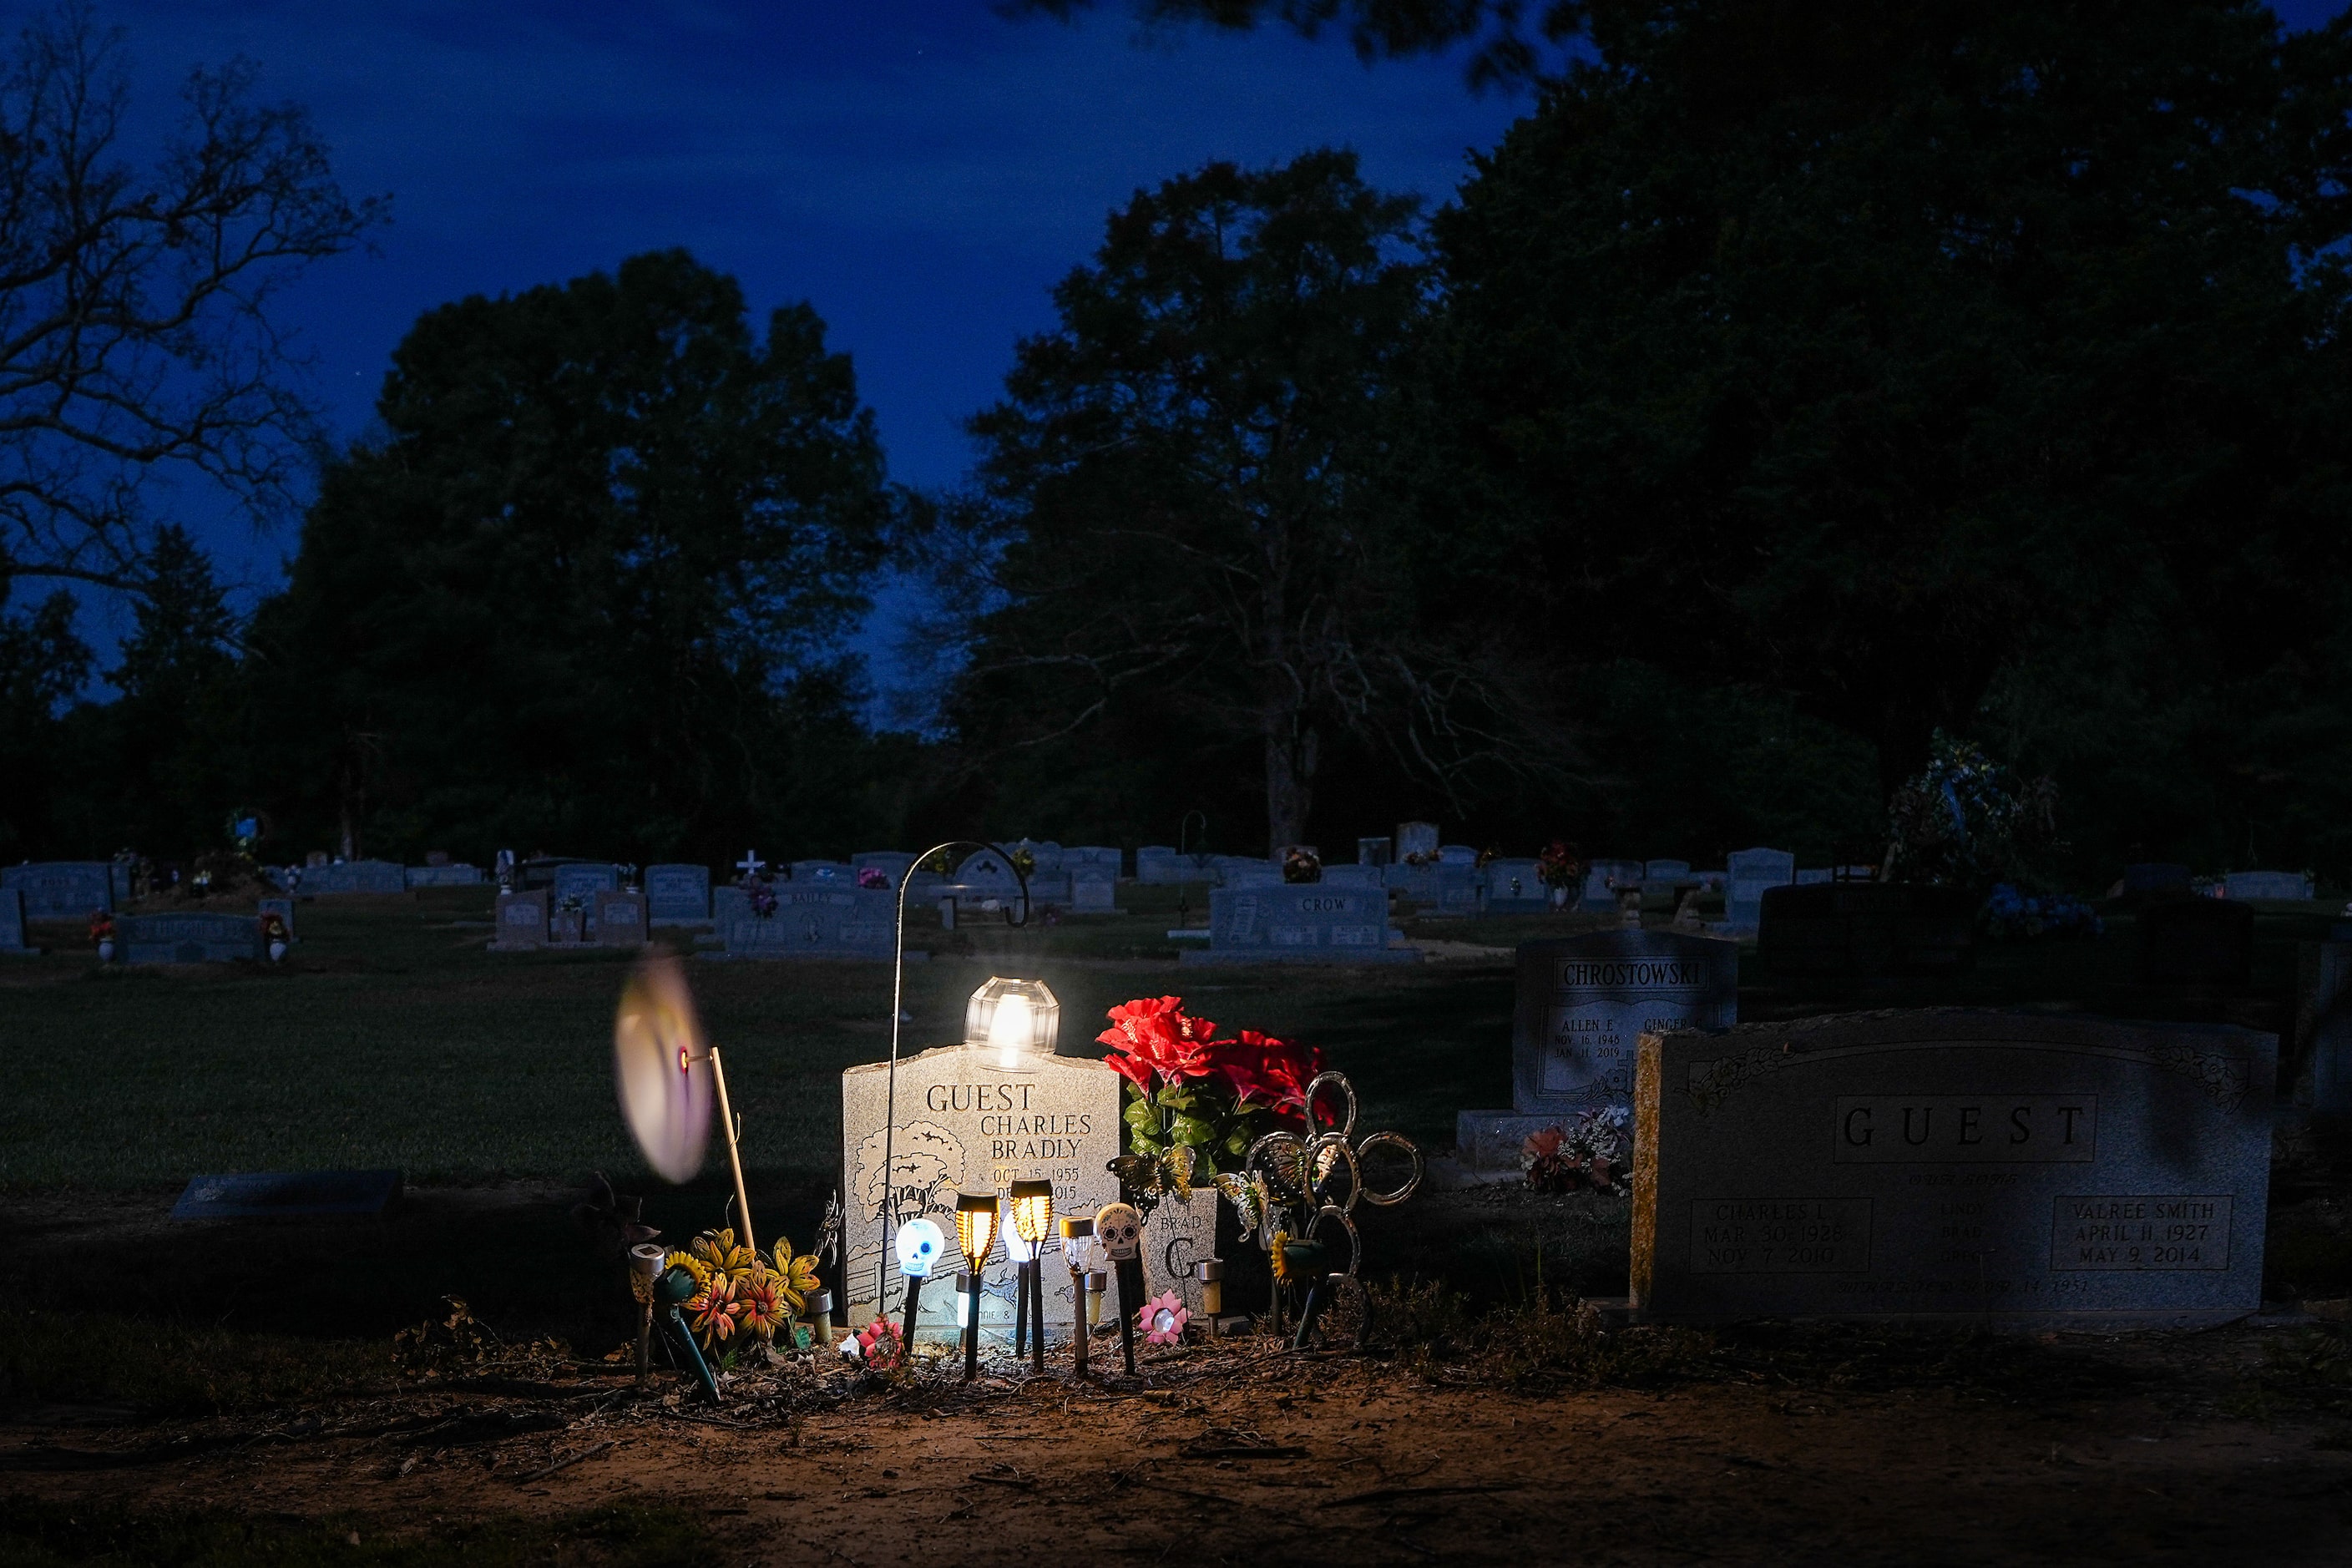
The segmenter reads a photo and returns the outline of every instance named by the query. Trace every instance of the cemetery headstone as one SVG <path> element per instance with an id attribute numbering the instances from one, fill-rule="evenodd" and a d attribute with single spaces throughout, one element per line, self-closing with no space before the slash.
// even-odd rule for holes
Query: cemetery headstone
<path id="1" fill-rule="evenodd" d="M 585 910 L 597 893 L 620 890 L 621 884 L 620 868 L 614 864 L 593 862 L 572 862 L 557 866 L 553 871 L 551 890 L 559 907 L 568 901 L 575 901 Z"/>
<path id="2" fill-rule="evenodd" d="M 373 1216 L 383 1215 L 397 1202 L 403 1190 L 403 1173 L 395 1170 L 330 1171 L 201 1175 L 191 1178 L 169 1215 L 173 1220 L 259 1218 L 335 1215 Z"/>
<path id="3" fill-rule="evenodd" d="M 22 894 L 18 889 L 0 888 L 0 956 L 37 956 L 38 950 L 26 944 Z"/>
<path id="4" fill-rule="evenodd" d="M 1114 868 L 1097 862 L 1078 864 L 1068 873 L 1069 908 L 1073 913 L 1115 913 L 1116 873 Z"/>
<path id="5" fill-rule="evenodd" d="M 1466 917 L 1476 913 L 1481 875 L 1475 867 L 1431 863 L 1417 865 L 1396 864 L 1384 869 L 1385 887 L 1412 901 L 1420 917 Z"/>
<path id="6" fill-rule="evenodd" d="M 1644 879 L 1672 882 L 1688 879 L 1691 872 L 1690 863 L 1685 860 L 1667 859 L 1654 859 L 1645 862 L 1643 875 Z"/>
<path id="7" fill-rule="evenodd" d="M 550 942 L 550 894 L 544 889 L 525 892 L 499 894 L 497 900 L 493 951 L 542 951 Z"/>
<path id="8" fill-rule="evenodd" d="M 992 851 L 982 851 L 970 855 L 953 872 L 941 892 L 952 893 L 960 905 L 967 908 L 993 901 L 1001 904 L 1020 898 L 1022 883 L 1006 859 Z M 1033 887 L 1031 893 L 1032 902 L 1043 902 L 1042 896 Z"/>
<path id="9" fill-rule="evenodd" d="M 1795 856 L 1786 851 L 1759 847 L 1733 853 L 1728 858 L 1724 923 L 1734 931 L 1752 932 L 1759 926 L 1763 896 L 1769 888 L 1796 883 Z"/>
<path id="10" fill-rule="evenodd" d="M 1395 859 L 1401 862 L 1412 856 L 1433 858 L 1440 853 L 1438 825 L 1423 822 L 1399 823 L 1394 837 Z"/>
<path id="11" fill-rule="evenodd" d="M 2168 863 L 2143 863 L 2126 866 L 2123 879 L 2125 896 L 2144 896 L 2155 894 L 2189 891 L 2192 880 L 2191 869 L 2189 866 Z"/>
<path id="12" fill-rule="evenodd" d="M 445 859 L 442 863 L 404 868 L 404 880 L 408 889 L 459 887 L 480 885 L 485 879 L 481 868 L 466 863 L 451 863 Z"/>
<path id="13" fill-rule="evenodd" d="M 1107 846 L 1084 846 L 1066 848 L 1062 853 L 1062 870 L 1075 876 L 1080 868 L 1091 868 L 1108 870 L 1112 880 L 1117 881 L 1122 874 L 1124 857 L 1120 847 Z"/>
<path id="14" fill-rule="evenodd" d="M 2237 1319 L 2260 1306 L 2276 1037 L 2232 1026 L 2160 1025 L 1952 1010 L 1865 1015 L 1643 1037 L 1637 1072 L 1632 1287 L 1639 1321 L 1677 1322 L 1815 1317 L 1960 1321 L 2015 1328 L 2196 1328 Z"/>
<path id="15" fill-rule="evenodd" d="M 602 946 L 636 949 L 645 945 L 648 935 L 646 896 L 641 889 L 594 894 L 593 910 L 596 942 Z"/>
<path id="16" fill-rule="evenodd" d="M 135 859 L 119 856 L 110 862 L 110 889 L 114 907 L 121 908 L 131 902 L 136 895 L 134 886 L 139 863 Z"/>
<path id="17" fill-rule="evenodd" d="M 1206 951 L 1188 949 L 1180 955 L 1182 963 L 1360 963 L 1420 962 L 1421 950 L 1391 945 L 1385 891 L 1312 884 L 1274 884 L 1219 888 L 1211 892 L 1210 945 Z"/>
<path id="18" fill-rule="evenodd" d="M 303 864 L 305 868 L 326 867 L 331 863 L 332 858 L 328 852 L 321 850 L 313 850 L 307 853 Z"/>
<path id="19" fill-rule="evenodd" d="M 720 929 L 728 958 L 890 960 L 896 953 L 897 894 L 881 889 L 861 889 L 849 883 L 782 883 L 775 888 L 776 907 L 773 914 L 763 919 L 747 911 Z M 919 950 L 908 953 L 909 961 L 919 958 Z"/>
<path id="20" fill-rule="evenodd" d="M 1738 948 L 1728 941 L 1672 932 L 1617 930 L 1521 943 L 1518 952 L 1513 1031 L 1513 1107 L 1506 1110 L 1463 1110 L 1457 1116 L 1457 1152 L 1475 1171 L 1516 1171 L 1526 1137 L 1591 1110 L 1632 1107 L 1637 1043 L 1643 1034 L 1679 1028 L 1726 1029 L 1737 1022 Z"/>
<path id="21" fill-rule="evenodd" d="M 1832 880 L 1832 872 L 1826 868 L 1799 869 L 1795 874 L 1793 885 L 1809 886 L 1827 883 Z M 1760 916 L 1760 903 L 1759 900 L 1759 920 Z"/>
<path id="22" fill-rule="evenodd" d="M 2314 1110 L 2332 1116 L 2352 1115 L 2352 942 L 2337 940 L 2315 943 L 2315 964 L 2309 1001 L 2309 1029 Z"/>
<path id="23" fill-rule="evenodd" d="M 1543 913 L 1549 910 L 1549 890 L 1541 880 L 1538 862 L 1532 858 L 1498 858 L 1489 863 L 1480 873 L 1483 895 L 1477 912 L 1490 916 Z"/>
<path id="24" fill-rule="evenodd" d="M 385 896 L 404 895 L 408 889 L 406 868 L 399 863 L 372 859 L 337 862 L 306 868 L 295 889 L 302 897 Z"/>
<path id="25" fill-rule="evenodd" d="M 1774 973 L 1862 977 L 1948 971 L 1966 962 L 1974 935 L 1976 900 L 1963 889 L 1897 883 L 1832 882 L 1826 884 L 1767 888 L 1761 901 L 1758 951 Z"/>
<path id="26" fill-rule="evenodd" d="M 2312 879 L 2300 874 L 2273 871 L 2248 871 L 2229 873 L 2223 879 L 2224 897 L 2233 900 L 2308 900 L 2313 895 Z"/>
<path id="27" fill-rule="evenodd" d="M 2144 984 L 2242 987 L 2250 983 L 2255 912 L 2243 902 L 2193 895 L 2154 898 L 2141 910 L 2137 919 L 2139 979 Z"/>
<path id="28" fill-rule="evenodd" d="M 0 869 L 0 889 L 14 889 L 22 895 L 25 919 L 37 921 L 85 920 L 95 911 L 110 911 L 116 907 L 110 862 L 100 861 L 33 862 Z"/>
<path id="29" fill-rule="evenodd" d="M 1478 852 L 1475 847 L 1465 845 L 1444 845 L 1439 847 L 1438 856 L 1440 865 L 1475 867 Z"/>
<path id="30" fill-rule="evenodd" d="M 738 920 L 751 918 L 749 890 L 741 886 L 730 885 L 712 889 L 710 898 L 712 931 L 723 942 L 725 933 L 730 923 Z"/>
<path id="31" fill-rule="evenodd" d="M 116 924 L 118 947 L 127 963 L 196 963 L 263 958 L 259 917 L 196 911 L 119 917 Z"/>
<path id="32" fill-rule="evenodd" d="M 711 920 L 709 872 L 706 866 L 671 863 L 648 866 L 645 875 L 644 887 L 651 925 L 701 925 Z"/>
<path id="33" fill-rule="evenodd" d="M 1215 863 L 1220 885 L 1231 887 L 1282 883 L 1283 878 L 1281 867 L 1268 858 L 1244 857 L 1217 857 Z"/>
<path id="34" fill-rule="evenodd" d="M 957 1046 L 921 1052 L 898 1063 L 895 1124 L 885 1140 L 891 1100 L 887 1062 L 851 1067 L 842 1079 L 844 1235 L 843 1290 L 849 1322 L 866 1321 L 878 1310 L 896 1318 L 904 1311 L 903 1281 L 885 1250 L 885 1211 L 894 1191 L 900 1223 L 928 1214 L 952 1237 L 957 1192 L 1004 1191 L 1014 1179 L 1051 1181 L 1055 1213 L 1089 1214 L 1119 1196 L 1107 1165 L 1120 1152 L 1120 1079 L 1098 1061 L 1024 1054 L 1009 1068 L 992 1050 Z M 1147 1224 L 1143 1257 L 1149 1290 L 1180 1289 L 1191 1258 L 1211 1254 L 1215 1204 L 1162 1204 Z M 1012 1267 L 999 1251 L 982 1272 L 982 1335 L 1009 1339 L 1014 1317 Z M 1045 1281 L 1049 1339 L 1066 1338 L 1075 1315 L 1057 1241 L 1049 1240 Z M 935 1279 L 922 1295 L 917 1334 L 927 1342 L 945 1342 L 956 1328 L 956 1294 Z"/>
<path id="35" fill-rule="evenodd" d="M 1359 864 L 1324 865 L 1321 873 L 1321 884 L 1384 889 L 1383 866 Z"/>
<path id="36" fill-rule="evenodd" d="M 1363 866 L 1382 867 L 1388 864 L 1391 858 L 1391 840 L 1386 837 L 1360 837 L 1357 842 L 1357 863 Z"/>
<path id="37" fill-rule="evenodd" d="M 890 891 L 896 893 L 913 868 L 917 857 L 909 851 L 861 851 L 853 856 L 852 864 L 860 873 L 871 869 L 881 873 Z M 940 879 L 936 872 L 913 872 L 914 879 L 907 888 L 908 900 L 910 906 L 925 901 L 925 896 Z"/>
<path id="38" fill-rule="evenodd" d="M 1136 850 L 1136 874 L 1138 881 L 1149 885 L 1165 885 L 1182 880 L 1188 859 L 1180 856 L 1175 847 L 1164 846 L 1143 846 Z"/>
<path id="39" fill-rule="evenodd" d="M 1587 863 L 1586 878 L 1579 906 L 1585 912 L 1614 911 L 1618 907 L 1617 889 L 1638 886 L 1643 877 L 1644 862 L 1623 859 L 1594 859 Z"/>

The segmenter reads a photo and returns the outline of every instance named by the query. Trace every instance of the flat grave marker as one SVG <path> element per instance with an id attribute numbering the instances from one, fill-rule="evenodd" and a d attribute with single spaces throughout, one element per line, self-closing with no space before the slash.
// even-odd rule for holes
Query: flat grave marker
<path id="1" fill-rule="evenodd" d="M 1951 1009 L 1874 1014 L 1643 1037 L 1637 1077 L 1632 1284 L 1639 1321 L 1706 1323 L 1759 1317 L 1885 1319 L 1974 1322 L 2017 1328 L 2194 1328 L 2229 1321 L 2260 1307 L 2277 1039 L 2235 1026 L 2158 1025 Z"/>
<path id="2" fill-rule="evenodd" d="M 221 1174 L 192 1176 L 170 1213 L 173 1220 L 302 1217 L 337 1215 L 373 1216 L 383 1215 L 398 1201 L 403 1190 L 403 1174 L 397 1169 Z"/>

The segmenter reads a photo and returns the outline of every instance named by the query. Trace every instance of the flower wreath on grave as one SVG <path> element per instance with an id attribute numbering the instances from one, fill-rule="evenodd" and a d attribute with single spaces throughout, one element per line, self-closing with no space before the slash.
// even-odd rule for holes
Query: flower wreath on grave
<path id="1" fill-rule="evenodd" d="M 1588 1189 L 1623 1196 L 1630 1189 L 1627 1180 L 1630 1152 L 1629 1113 L 1623 1107 L 1601 1107 L 1580 1112 L 1565 1125 L 1538 1130 L 1524 1140 L 1519 1159 L 1528 1187 L 1534 1191 L 1562 1192 Z"/>
<path id="2" fill-rule="evenodd" d="M 1297 884 L 1320 882 L 1323 869 L 1318 857 L 1305 848 L 1292 847 L 1286 852 L 1283 869 L 1285 882 Z"/>
<path id="3" fill-rule="evenodd" d="M 1023 847 L 1014 848 L 1008 857 L 1013 868 L 1024 882 L 1033 878 L 1035 870 L 1036 863 L 1034 855 L 1028 847 Z"/>
<path id="4" fill-rule="evenodd" d="M 89 921 L 89 937 L 93 946 L 114 940 L 116 935 L 115 924 L 111 916 L 103 911 L 93 911 Z"/>
<path id="5" fill-rule="evenodd" d="M 1325 1067 L 1319 1049 L 1244 1029 L 1233 1037 L 1219 1038 L 1213 1022 L 1185 1014 L 1179 996 L 1135 999 L 1108 1011 L 1112 1026 L 1097 1037 L 1113 1050 L 1105 1064 L 1126 1079 L 1124 1119 L 1127 1146 L 1139 1163 L 1124 1177 L 1139 1196 L 1182 1193 L 1215 1173 L 1221 1163 L 1231 1170 L 1261 1134 L 1279 1129 L 1306 1130 L 1306 1088 Z M 1328 1122 L 1334 1118 L 1329 1106 L 1318 1106 L 1318 1118 Z"/>
<path id="6" fill-rule="evenodd" d="M 1579 847 L 1567 841 L 1556 839 L 1545 847 L 1537 858 L 1538 879 L 1549 889 L 1570 889 L 1580 887 L 1584 879 L 1585 868 Z"/>
<path id="7" fill-rule="evenodd" d="M 1435 849 L 1409 851 L 1402 858 L 1402 864 L 1412 867 L 1423 867 L 1439 864 L 1441 860 L 1441 852 Z"/>
<path id="8" fill-rule="evenodd" d="M 856 872 L 856 884 L 860 889 L 872 890 L 887 890 L 891 885 L 888 876 L 877 868 L 869 866 L 861 868 Z"/>
<path id="9" fill-rule="evenodd" d="M 747 891 L 749 907 L 755 917 L 762 920 L 772 918 L 778 909 L 778 900 L 772 882 L 762 878 L 749 884 Z"/>

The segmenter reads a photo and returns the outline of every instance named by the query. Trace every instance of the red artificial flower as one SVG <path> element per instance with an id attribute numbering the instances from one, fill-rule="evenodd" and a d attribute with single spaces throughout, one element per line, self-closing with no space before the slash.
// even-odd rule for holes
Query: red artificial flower
<path id="1" fill-rule="evenodd" d="M 1307 1085 L 1324 1069 L 1321 1053 L 1314 1047 L 1244 1029 L 1235 1041 L 1221 1042 L 1215 1055 L 1215 1067 L 1242 1102 L 1258 1101 L 1271 1108 L 1281 1121 L 1305 1125 L 1304 1103 Z M 1337 1121 L 1330 1105 L 1318 1103 L 1318 1117 L 1328 1125 Z"/>
<path id="2" fill-rule="evenodd" d="M 1192 1018 L 1181 1011 L 1181 996 L 1137 999 L 1108 1011 L 1113 1026 L 1098 1035 L 1097 1041 L 1114 1049 L 1106 1064 L 1149 1094 L 1156 1081 L 1171 1085 L 1182 1079 L 1207 1076 L 1212 1072 L 1211 1057 L 1214 1026 L 1209 1020 Z"/>

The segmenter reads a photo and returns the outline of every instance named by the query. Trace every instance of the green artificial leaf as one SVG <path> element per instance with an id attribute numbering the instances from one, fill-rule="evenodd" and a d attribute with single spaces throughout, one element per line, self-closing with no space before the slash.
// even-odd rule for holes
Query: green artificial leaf
<path id="1" fill-rule="evenodd" d="M 1211 1143 L 1214 1139 L 1214 1131 L 1209 1124 L 1194 1117 L 1180 1115 L 1173 1121 L 1171 1131 L 1173 1141 L 1178 1143 L 1195 1147 Z"/>
<path id="2" fill-rule="evenodd" d="M 1128 1105 L 1123 1113 L 1123 1119 L 1131 1126 L 1139 1130 L 1158 1128 L 1160 1120 L 1157 1109 L 1143 1101 L 1138 1101 Z"/>

